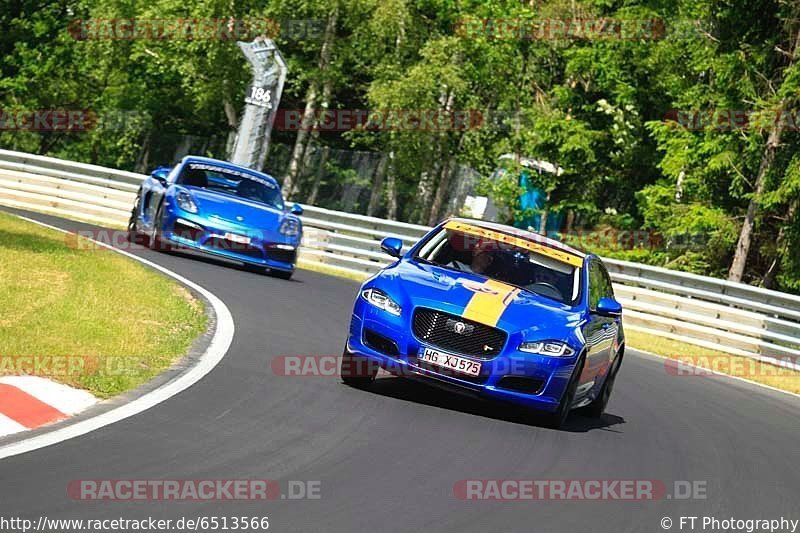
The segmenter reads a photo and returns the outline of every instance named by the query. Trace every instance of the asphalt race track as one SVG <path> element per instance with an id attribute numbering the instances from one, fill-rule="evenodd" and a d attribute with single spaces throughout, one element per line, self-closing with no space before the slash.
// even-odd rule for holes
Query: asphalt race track
<path id="1" fill-rule="evenodd" d="M 284 355 L 340 355 L 357 283 L 301 270 L 288 282 L 207 260 L 143 250 L 135 252 L 189 278 L 217 295 L 231 309 L 237 330 L 227 356 L 208 376 L 186 391 L 145 412 L 75 439 L 0 461 L 0 516 L 67 518 L 170 518 L 212 516 L 269 516 L 270 531 L 508 531 L 549 532 L 590 530 L 594 532 L 663 531 L 660 520 L 683 516 L 753 519 L 800 518 L 800 398 L 724 378 L 675 376 L 666 371 L 664 361 L 629 349 L 606 415 L 599 422 L 574 414 L 563 431 L 541 428 L 504 405 L 487 404 L 395 377 L 380 378 L 368 391 L 350 388 L 335 377 L 288 377 L 274 374 L 271 359 Z M 86 479 L 259 479 L 320 481 L 320 500 L 274 500 L 265 502 L 75 501 L 66 494 L 69 481 Z M 627 480 L 661 480 L 671 492 L 674 481 L 705 482 L 706 499 L 643 501 L 466 501 L 455 498 L 454 483 L 468 479 Z M 28 216 L 73 230 L 90 226 L 40 215 Z"/>

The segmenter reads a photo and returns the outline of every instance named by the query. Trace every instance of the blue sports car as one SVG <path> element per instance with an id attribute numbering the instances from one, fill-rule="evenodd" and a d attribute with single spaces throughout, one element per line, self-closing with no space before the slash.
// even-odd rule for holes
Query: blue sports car
<path id="1" fill-rule="evenodd" d="M 393 373 L 484 397 L 509 401 L 536 411 L 538 419 L 553 427 L 561 427 L 572 408 L 582 407 L 592 416 L 601 417 L 608 402 L 622 361 L 625 342 L 621 319 L 622 306 L 615 300 L 609 274 L 598 256 L 584 254 L 561 243 L 533 233 L 498 224 L 464 219 L 450 219 L 437 226 L 403 255 L 401 239 L 388 237 L 380 244 L 384 251 L 398 260 L 363 283 L 355 302 L 341 368 L 342 381 L 353 386 L 368 386 L 381 367 Z"/>
<path id="2" fill-rule="evenodd" d="M 264 270 L 288 280 L 294 272 L 298 248 L 302 239 L 301 208 L 297 203 L 287 209 L 282 198 L 280 186 L 272 176 L 222 161 L 196 156 L 186 156 L 175 168 L 159 167 L 141 185 L 129 220 L 128 231 L 132 240 L 143 240 L 153 249 L 166 250 L 174 247 L 202 252 L 238 262 L 259 270 Z"/>

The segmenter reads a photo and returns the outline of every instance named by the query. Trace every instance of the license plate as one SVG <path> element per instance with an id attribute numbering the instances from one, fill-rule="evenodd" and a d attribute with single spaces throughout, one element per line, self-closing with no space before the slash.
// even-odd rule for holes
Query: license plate
<path id="1" fill-rule="evenodd" d="M 424 361 L 433 365 L 459 372 L 472 376 L 479 376 L 481 368 L 481 363 L 477 362 L 461 357 L 429 348 L 424 348 L 419 358 L 420 361 Z"/>
<path id="2" fill-rule="evenodd" d="M 252 238 L 245 236 L 239 235 L 231 233 L 225 233 L 225 239 L 239 244 L 250 244 Z"/>

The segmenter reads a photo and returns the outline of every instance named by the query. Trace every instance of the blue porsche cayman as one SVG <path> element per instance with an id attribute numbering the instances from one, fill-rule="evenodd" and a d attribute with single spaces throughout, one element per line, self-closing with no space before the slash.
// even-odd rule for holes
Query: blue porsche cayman
<path id="1" fill-rule="evenodd" d="M 302 214 L 302 208 L 295 203 L 290 209 L 286 207 L 277 181 L 269 175 L 218 160 L 188 155 L 172 169 L 162 167 L 156 170 L 141 184 L 128 225 L 129 234 L 133 240 L 144 240 L 151 248 L 163 250 L 177 247 L 219 256 L 288 279 L 292 276 L 302 235 L 302 226 L 298 215 Z"/>
<path id="2" fill-rule="evenodd" d="M 375 378 L 378 369 L 493 399 L 510 401 L 538 412 L 537 418 L 554 427 L 562 426 L 572 408 L 584 407 L 589 415 L 600 417 L 607 405 L 623 358 L 624 342 L 620 304 L 615 300 L 609 274 L 598 256 L 584 254 L 561 243 L 533 233 L 498 224 L 462 219 L 449 219 L 432 230 L 403 255 L 401 239 L 385 238 L 380 247 L 398 260 L 362 284 L 355 303 L 341 368 L 342 380 L 349 385 L 366 386 Z"/>

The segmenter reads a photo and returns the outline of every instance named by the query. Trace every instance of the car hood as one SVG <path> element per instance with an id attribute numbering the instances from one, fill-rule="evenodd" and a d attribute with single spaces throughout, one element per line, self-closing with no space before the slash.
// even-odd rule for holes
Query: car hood
<path id="1" fill-rule="evenodd" d="M 390 295 L 404 309 L 413 309 L 420 306 L 437 309 L 482 323 L 501 328 L 510 333 L 521 332 L 525 338 L 548 336 L 552 338 L 561 338 L 573 331 L 583 315 L 575 308 L 536 294 L 471 273 L 461 272 L 411 260 L 402 260 L 378 274 L 368 285 L 379 288 Z"/>
<path id="2" fill-rule="evenodd" d="M 198 209 L 198 214 L 211 220 L 218 219 L 235 225 L 257 229 L 276 229 L 285 217 L 290 215 L 280 210 L 266 205 L 236 197 L 231 195 L 194 187 L 186 187 L 194 199 Z"/>

